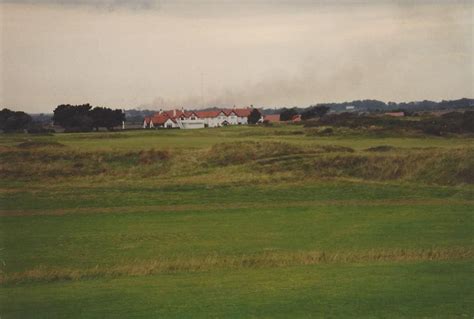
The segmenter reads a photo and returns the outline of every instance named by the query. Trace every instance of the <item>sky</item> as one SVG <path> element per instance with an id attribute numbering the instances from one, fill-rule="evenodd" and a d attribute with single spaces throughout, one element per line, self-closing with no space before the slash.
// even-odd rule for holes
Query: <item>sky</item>
<path id="1" fill-rule="evenodd" d="M 349 101 L 359 99 L 377 99 L 385 101 L 443 100 L 474 96 L 474 60 L 473 43 L 474 1 L 370 1 L 328 0 L 324 1 L 226 0 L 218 1 L 182 0 L 0 0 L 0 106 L 32 113 L 50 112 L 59 104 L 89 104 L 115 108 L 170 109 L 176 107 L 190 108 L 244 106 L 272 107 L 309 106 L 317 103 Z"/>

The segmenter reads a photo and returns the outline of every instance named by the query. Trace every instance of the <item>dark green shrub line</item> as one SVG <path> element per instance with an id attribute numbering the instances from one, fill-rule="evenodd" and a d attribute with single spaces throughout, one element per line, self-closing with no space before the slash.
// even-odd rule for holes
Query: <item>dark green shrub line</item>
<path id="1" fill-rule="evenodd" d="M 438 117 L 432 116 L 425 118 L 396 118 L 370 115 L 354 113 L 346 113 L 332 114 L 322 117 L 315 121 L 307 121 L 304 127 L 322 127 L 326 126 L 335 127 L 344 127 L 354 129 L 376 129 L 390 131 L 394 132 L 403 130 L 407 131 L 417 131 L 431 135 L 443 136 L 449 134 L 470 134 L 474 133 L 474 111 L 466 111 L 464 112 L 450 112 Z M 324 136 L 333 134 L 332 128 L 326 128 L 321 130 L 315 130 L 307 132 L 308 135 L 317 135 Z"/>

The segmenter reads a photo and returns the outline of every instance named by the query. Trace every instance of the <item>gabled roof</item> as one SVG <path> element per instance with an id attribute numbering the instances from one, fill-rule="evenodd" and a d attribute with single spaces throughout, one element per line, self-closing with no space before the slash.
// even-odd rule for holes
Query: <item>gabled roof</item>
<path id="1" fill-rule="evenodd" d="M 175 119 L 179 118 L 183 116 L 188 118 L 194 115 L 199 118 L 214 118 L 218 116 L 222 113 L 228 116 L 234 114 L 239 117 L 248 117 L 253 109 L 247 108 L 236 108 L 234 109 L 223 109 L 204 111 L 190 111 L 174 110 L 170 110 L 155 114 L 151 117 L 145 117 L 145 120 L 148 124 L 151 119 L 155 125 L 157 124 L 159 125 L 164 123 L 168 118 L 176 122 Z"/>
<path id="2" fill-rule="evenodd" d="M 209 111 L 198 111 L 194 113 L 200 118 L 211 118 L 216 117 L 220 114 L 221 110 L 213 110 Z"/>
<path id="3" fill-rule="evenodd" d="M 154 125 L 163 125 L 168 119 L 174 122 L 176 121 L 165 113 L 160 114 L 158 113 L 151 117 L 151 121 L 152 121 Z"/>
<path id="4" fill-rule="evenodd" d="M 273 114 L 271 115 L 264 115 L 264 121 L 273 122 L 280 122 L 280 115 L 278 114 Z"/>
<path id="5" fill-rule="evenodd" d="M 231 110 L 231 111 L 235 112 L 237 116 L 242 117 L 248 117 L 250 114 L 252 110 L 251 108 L 241 108 L 239 109 L 238 108 Z"/>
<path id="6" fill-rule="evenodd" d="M 186 116 L 186 112 L 184 112 L 180 110 L 168 110 L 170 111 L 165 111 L 161 114 L 165 114 L 170 118 L 174 118 L 181 117 L 182 115 Z"/>
<path id="7" fill-rule="evenodd" d="M 192 111 L 185 111 L 184 113 L 186 117 L 190 117 L 194 115 L 194 116 L 198 117 L 200 116 L 196 113 L 198 112 Z"/>

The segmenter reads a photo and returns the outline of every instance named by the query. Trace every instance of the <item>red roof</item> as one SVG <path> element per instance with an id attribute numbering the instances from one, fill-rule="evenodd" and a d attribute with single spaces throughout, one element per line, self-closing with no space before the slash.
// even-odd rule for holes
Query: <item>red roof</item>
<path id="1" fill-rule="evenodd" d="M 220 114 L 221 110 L 214 110 L 210 111 L 198 111 L 194 113 L 200 118 L 205 118 L 216 117 Z"/>
<path id="2" fill-rule="evenodd" d="M 167 115 L 166 113 L 161 113 L 163 114 L 156 113 L 151 119 L 154 125 L 162 125 L 169 119 L 175 122 L 175 120 Z"/>
<path id="3" fill-rule="evenodd" d="M 404 112 L 388 112 L 386 113 L 383 114 L 387 116 L 398 117 L 402 117 L 404 116 Z"/>
<path id="4" fill-rule="evenodd" d="M 195 113 L 201 118 L 212 117 L 217 117 L 222 112 L 227 116 L 231 115 L 233 112 L 236 116 L 241 117 L 248 117 L 253 109 L 248 108 L 244 108 L 236 109 L 238 108 L 234 109 L 222 109 L 207 111 L 199 111 Z"/>
<path id="5" fill-rule="evenodd" d="M 218 116 L 221 112 L 228 116 L 233 113 L 239 117 L 248 117 L 253 109 L 249 108 L 243 108 L 237 109 L 223 109 L 204 111 L 192 111 L 172 110 L 166 111 L 159 113 L 154 114 L 152 117 L 145 117 L 145 121 L 148 123 L 151 119 L 155 125 L 157 124 L 159 125 L 164 123 L 168 119 L 175 121 L 176 118 L 183 116 L 187 118 L 192 116 L 193 114 L 199 118 L 213 118 Z"/>
<path id="6" fill-rule="evenodd" d="M 264 115 L 264 121 L 273 122 L 280 122 L 280 115 L 278 114 L 273 114 L 271 115 Z"/>
<path id="7" fill-rule="evenodd" d="M 170 118 L 174 118 L 179 117 L 183 115 L 186 116 L 186 112 L 184 112 L 180 110 L 168 110 L 170 111 L 165 111 L 161 114 L 165 114 Z"/>
<path id="8" fill-rule="evenodd" d="M 235 108 L 237 109 L 230 110 L 233 111 L 238 115 L 236 116 L 243 117 L 248 117 L 250 114 L 252 110 L 251 108 L 243 108 L 239 109 Z"/>

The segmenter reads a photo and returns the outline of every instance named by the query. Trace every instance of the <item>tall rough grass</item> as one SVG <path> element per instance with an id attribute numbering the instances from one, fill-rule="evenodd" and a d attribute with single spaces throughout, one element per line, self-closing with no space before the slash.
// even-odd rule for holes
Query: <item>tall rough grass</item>
<path id="1" fill-rule="evenodd" d="M 206 160 L 210 163 L 216 165 L 231 165 L 247 163 L 259 159 L 278 157 L 300 154 L 325 153 L 332 152 L 354 152 L 351 148 L 333 145 L 313 146 L 312 147 L 296 145 L 282 142 L 250 142 L 245 142 L 223 143 L 214 145 L 207 153 Z"/>
<path id="2" fill-rule="evenodd" d="M 164 273 L 210 271 L 216 269 L 269 268 L 303 265 L 358 263 L 396 262 L 408 262 L 454 260 L 470 259 L 474 257 L 473 249 L 460 247 L 452 248 L 410 249 L 394 249 L 359 251 L 326 252 L 322 251 L 272 252 L 251 255 L 227 256 L 212 255 L 195 257 L 180 257 L 172 259 L 156 259 L 112 266 L 97 266 L 85 269 L 57 268 L 52 268 L 40 266 L 26 271 L 0 274 L 0 284 L 6 284 L 36 281 L 45 281 L 78 280 L 102 277 L 143 276 Z"/>
<path id="3" fill-rule="evenodd" d="M 294 157 L 287 159 L 283 158 L 278 161 L 267 162 L 260 162 L 261 166 L 256 169 L 270 172 L 293 171 L 293 172 L 318 177 L 345 177 L 379 181 L 402 180 L 449 185 L 474 183 L 474 151 L 470 149 L 441 150 L 433 149 L 426 150 L 399 150 L 392 152 L 327 153 L 316 156 Z"/>
<path id="4" fill-rule="evenodd" d="M 87 152 L 82 152 L 64 147 L 59 148 L 43 147 L 37 148 L 35 143 L 35 147 L 25 146 L 5 148 L 0 152 L 0 177 L 6 178 L 25 179 L 40 179 L 81 176 L 91 176 L 100 174 L 115 175 L 125 175 L 130 173 L 142 174 L 141 167 L 154 165 L 159 169 L 170 160 L 172 156 L 172 152 L 165 150 L 156 150 L 152 149 L 139 151 L 119 151 L 107 152 L 103 151 Z"/>
<path id="5" fill-rule="evenodd" d="M 152 149 L 137 151 L 91 151 L 83 152 L 63 147 L 3 147 L 0 153 L 0 177 L 8 179 L 32 179 L 65 178 L 89 176 L 133 177 L 142 178 L 164 176 L 169 178 L 198 176 L 202 179 L 207 175 L 215 177 L 222 173 L 228 183 L 239 182 L 239 176 L 235 172 L 255 176 L 255 180 L 268 180 L 269 175 L 279 176 L 286 178 L 352 178 L 379 181 L 390 181 L 397 180 L 450 185 L 474 183 L 474 148 L 442 149 L 431 148 L 425 149 L 405 149 L 386 146 L 374 147 L 361 151 L 355 151 L 351 148 L 334 145 L 298 145 L 289 143 L 268 141 L 263 142 L 247 141 L 216 144 L 206 150 L 185 150 L 172 152 Z M 232 173 L 228 173 L 231 166 L 239 167 Z"/>

